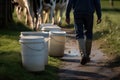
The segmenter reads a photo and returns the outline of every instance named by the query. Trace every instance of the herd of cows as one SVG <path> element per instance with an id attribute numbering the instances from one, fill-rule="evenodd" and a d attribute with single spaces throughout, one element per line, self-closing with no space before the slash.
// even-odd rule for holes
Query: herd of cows
<path id="1" fill-rule="evenodd" d="M 41 23 L 50 23 L 55 24 L 53 23 L 62 24 L 62 19 L 61 21 L 63 14 L 63 13 L 66 8 L 66 6 L 68 2 L 68 0 L 12 0 L 13 5 L 14 3 L 15 9 L 19 19 L 21 18 L 20 16 L 21 12 L 25 14 L 25 19 L 26 19 L 25 21 L 27 25 L 31 26 L 32 29 L 37 30 L 38 30 L 39 27 Z"/>

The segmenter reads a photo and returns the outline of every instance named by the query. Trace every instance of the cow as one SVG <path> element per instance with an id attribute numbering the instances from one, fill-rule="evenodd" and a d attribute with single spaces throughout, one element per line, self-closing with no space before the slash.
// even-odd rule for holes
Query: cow
<path id="1" fill-rule="evenodd" d="M 54 12 L 56 4 L 56 0 L 43 0 L 43 12 L 42 17 L 43 23 L 49 22 L 50 23 L 54 24 Z M 48 19 L 48 17 L 49 17 L 49 18 Z"/>
<path id="2" fill-rule="evenodd" d="M 55 15 L 54 18 L 55 16 L 55 23 L 59 24 L 60 26 L 62 24 L 62 20 L 63 14 L 66 8 L 68 1 L 69 0 L 56 0 Z"/>
<path id="3" fill-rule="evenodd" d="M 31 20 L 26 18 L 28 18 L 26 14 L 28 13 L 26 12 L 27 10 L 26 11 L 27 8 L 24 1 L 22 0 L 12 0 L 12 2 L 14 6 L 18 19 L 21 20 L 22 16 L 23 16 L 22 13 L 24 10 L 24 15 L 26 19 L 25 23 L 27 23 L 29 26 L 31 22 L 29 21 Z"/>
<path id="4" fill-rule="evenodd" d="M 15 0 L 13 1 L 18 3 L 17 11 L 18 9 L 17 13 L 18 12 L 21 12 L 18 10 L 24 9 L 26 10 L 26 23 L 30 23 L 30 24 L 32 27 L 32 29 L 37 30 L 37 29 L 39 25 L 38 26 L 39 22 L 39 18 L 42 10 L 42 0 Z M 18 13 L 18 15 L 19 15 L 19 14 Z"/>
<path id="5" fill-rule="evenodd" d="M 27 0 L 28 4 L 28 10 L 32 18 L 32 22 L 33 24 L 34 30 L 38 30 L 39 26 L 39 22 L 38 24 L 39 20 L 38 20 L 41 15 L 40 16 L 42 9 L 42 0 Z"/>

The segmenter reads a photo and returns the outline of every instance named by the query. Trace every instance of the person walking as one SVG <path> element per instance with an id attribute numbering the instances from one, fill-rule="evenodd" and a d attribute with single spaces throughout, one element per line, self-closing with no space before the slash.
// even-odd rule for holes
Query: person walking
<path id="1" fill-rule="evenodd" d="M 92 44 L 93 34 L 93 25 L 94 13 L 96 10 L 97 18 L 97 23 L 98 25 L 101 21 L 101 15 L 102 17 L 101 8 L 100 0 L 69 0 L 67 5 L 66 12 L 66 20 L 67 24 L 70 24 L 70 14 L 71 10 L 73 10 L 74 20 L 74 24 L 76 35 L 76 39 L 78 40 L 79 46 L 80 51 L 82 59 L 80 61 L 81 64 L 84 65 L 90 61 L 91 48 Z"/>

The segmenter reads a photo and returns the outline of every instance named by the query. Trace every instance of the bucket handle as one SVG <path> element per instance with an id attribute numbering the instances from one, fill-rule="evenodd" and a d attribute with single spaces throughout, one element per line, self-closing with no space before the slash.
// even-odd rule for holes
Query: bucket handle
<path id="1" fill-rule="evenodd" d="M 57 40 L 51 36 L 49 37 L 57 42 L 61 43 L 65 43 L 65 40 L 64 42 L 62 41 Z"/>
<path id="2" fill-rule="evenodd" d="M 45 46 L 46 46 L 45 43 L 44 41 L 44 43 L 42 42 L 43 43 L 43 47 L 40 49 L 35 49 L 25 44 L 24 45 L 29 48 L 35 51 L 40 51 L 44 50 Z"/>
<path id="3" fill-rule="evenodd" d="M 45 41 L 47 42 L 51 39 L 49 38 Z"/>

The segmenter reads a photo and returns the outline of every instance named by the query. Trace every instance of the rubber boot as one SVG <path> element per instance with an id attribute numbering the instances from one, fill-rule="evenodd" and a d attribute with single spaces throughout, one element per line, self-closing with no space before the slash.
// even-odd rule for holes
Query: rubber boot
<path id="1" fill-rule="evenodd" d="M 79 48 L 81 56 L 86 56 L 86 46 L 85 48 L 86 44 L 85 46 L 85 40 L 83 39 L 78 39 Z"/>
<path id="2" fill-rule="evenodd" d="M 87 58 L 87 62 L 90 62 L 90 57 L 92 44 L 92 40 L 86 40 L 86 52 Z"/>
<path id="3" fill-rule="evenodd" d="M 86 49 L 85 45 L 86 47 L 85 40 L 83 39 L 78 39 L 78 42 L 81 55 L 82 56 L 81 63 L 83 65 L 87 63 L 87 58 Z"/>

